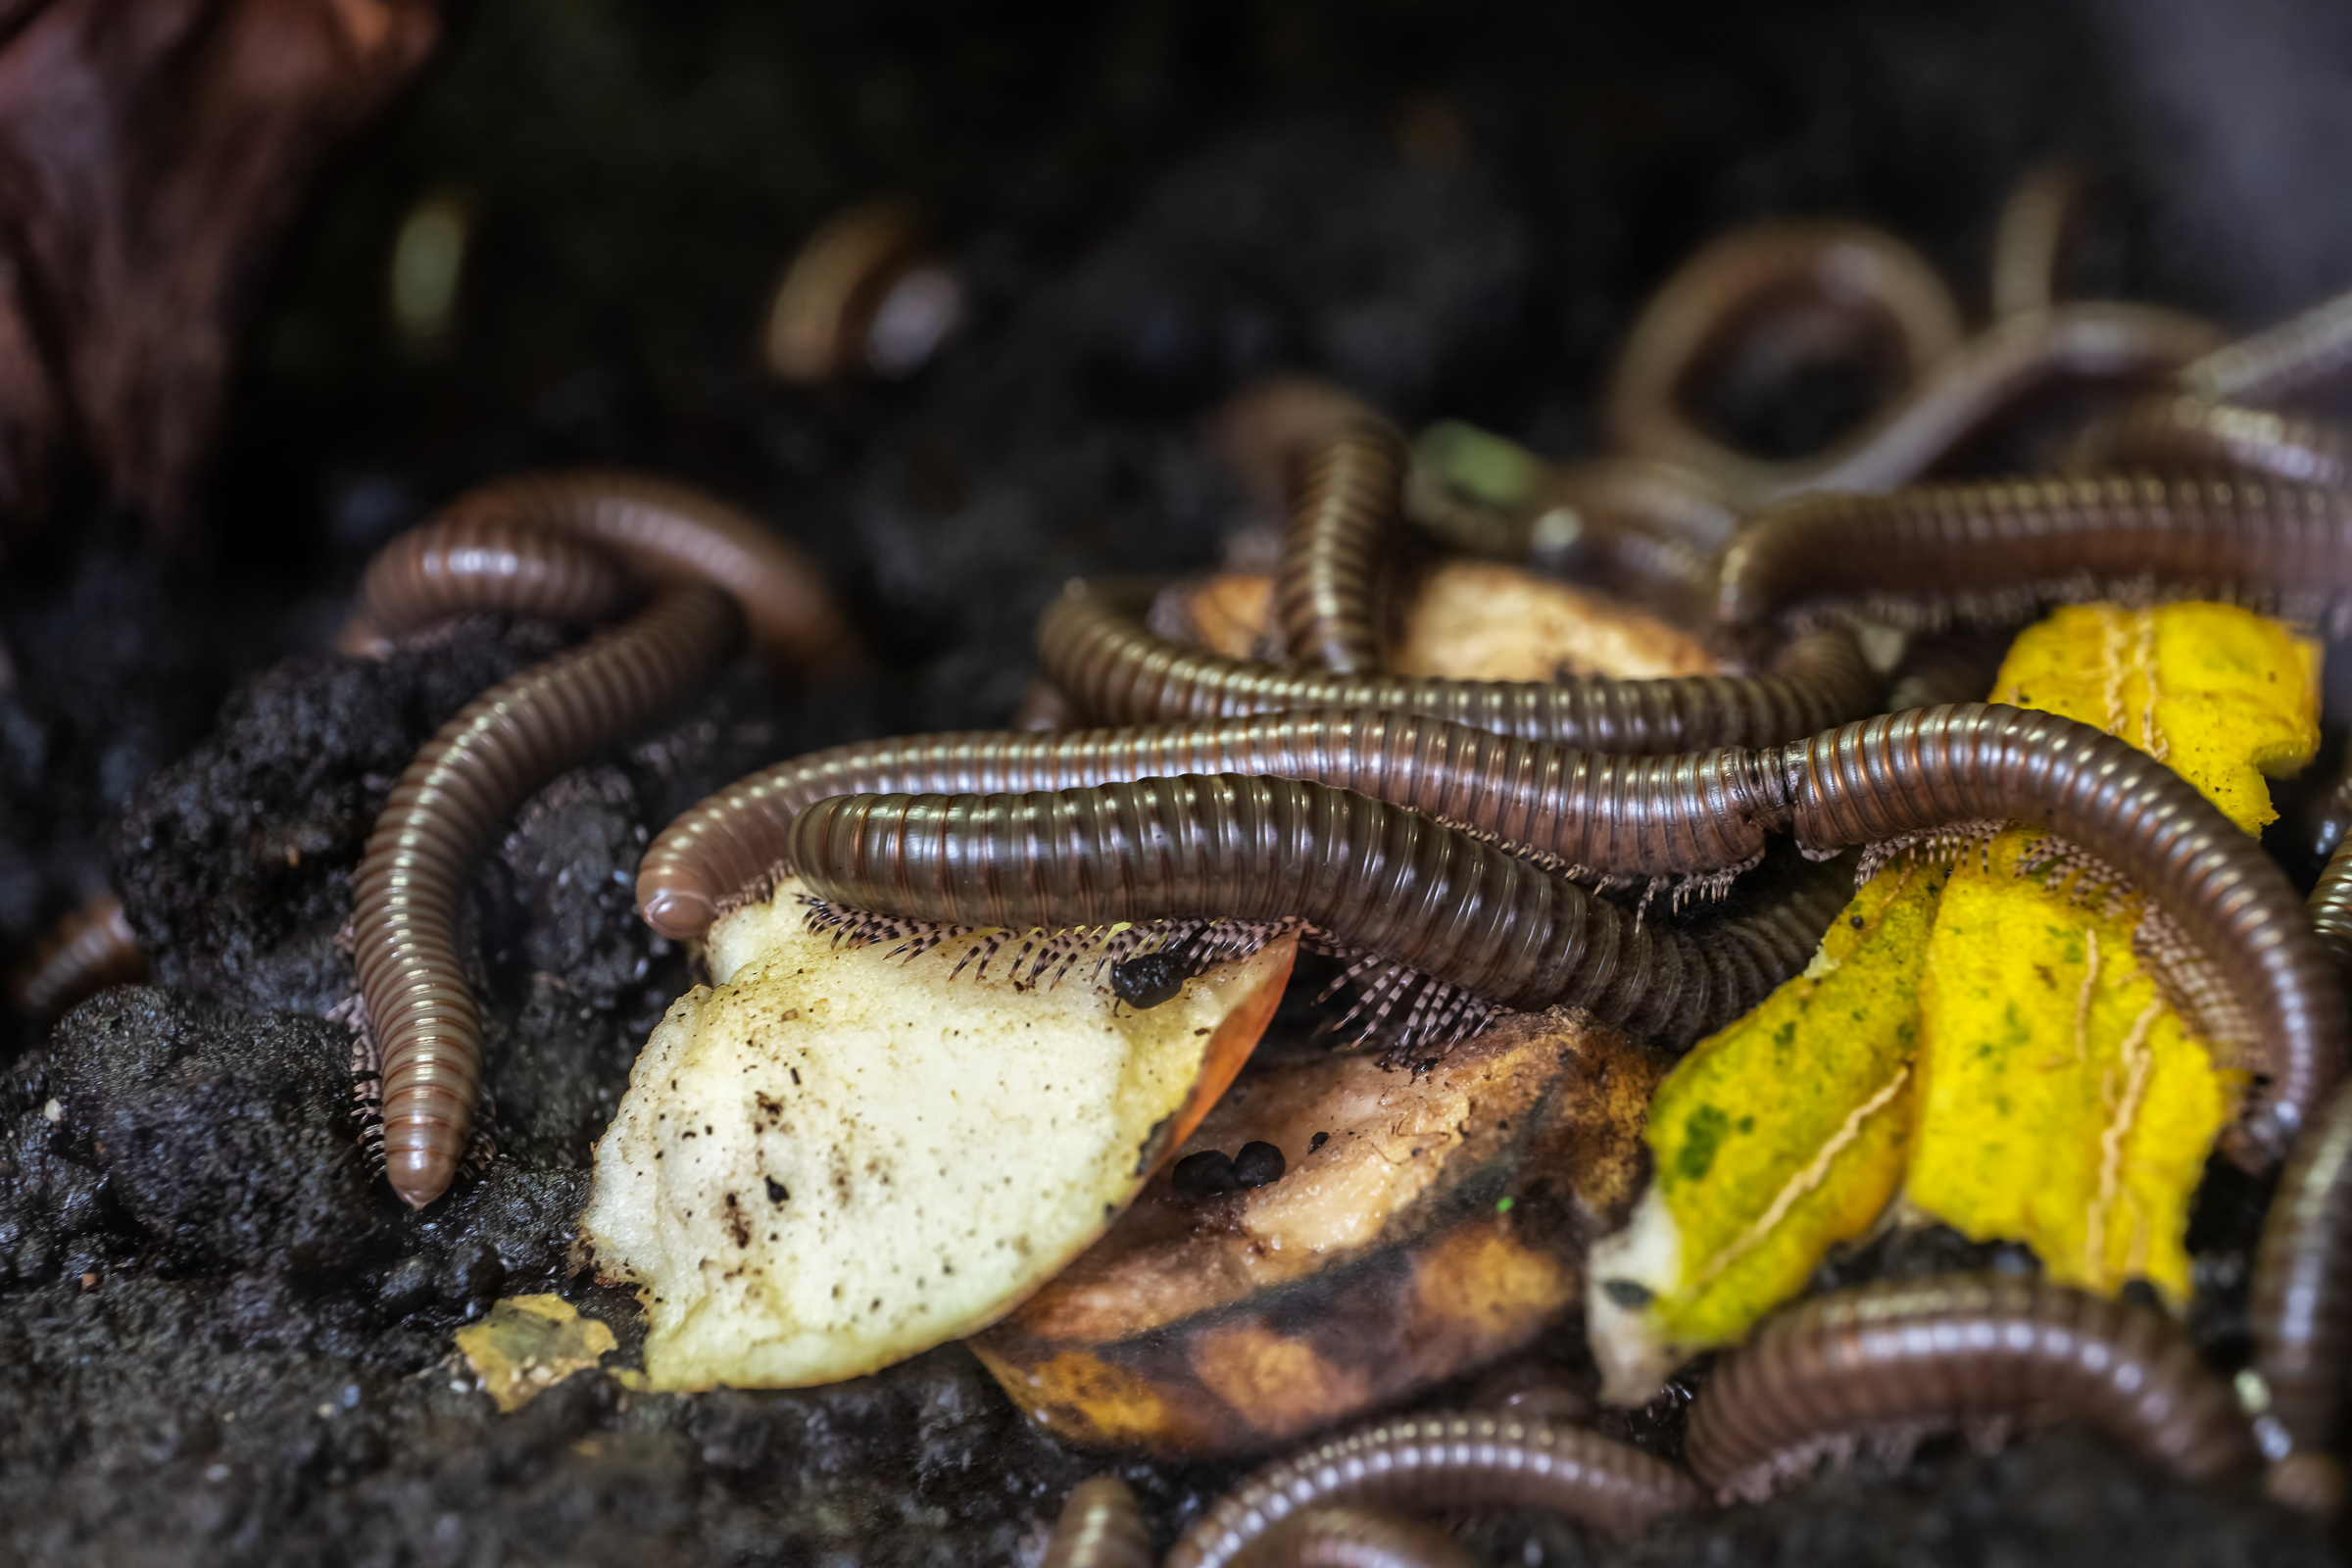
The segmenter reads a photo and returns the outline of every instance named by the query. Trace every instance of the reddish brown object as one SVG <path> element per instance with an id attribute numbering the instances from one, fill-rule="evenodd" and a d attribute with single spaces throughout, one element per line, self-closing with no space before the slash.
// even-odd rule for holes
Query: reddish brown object
<path id="1" fill-rule="evenodd" d="M 1283 556 L 1273 594 L 1290 658 L 1300 664 L 1344 674 L 1371 674 L 1381 669 L 1382 643 L 1375 598 L 1384 567 L 1388 565 L 1401 512 L 1401 491 L 1407 457 L 1401 437 L 1386 423 L 1363 418 L 1300 455 L 1293 466 Z"/>
<path id="2" fill-rule="evenodd" d="M 74 1004 L 110 986 L 133 983 L 146 978 L 149 964 L 117 896 L 111 891 L 101 891 L 53 925 L 11 977 L 10 1001 L 18 1014 L 40 1022 L 55 1018 Z"/>
<path id="3" fill-rule="evenodd" d="M 1955 1274 L 1913 1282 L 1887 1281 L 1806 1301 L 1770 1319 L 1712 1373 L 1692 1411 L 1686 1450 L 1694 1474 L 1713 1491 L 1759 1497 L 1782 1477 L 1796 1475 L 1843 1443 L 1876 1434 L 1989 1420 L 2068 1419 L 2083 1422 L 2183 1478 L 2202 1481 L 2251 1469 L 2256 1449 L 2226 1384 L 2202 1362 L 2188 1337 L 2159 1313 L 2035 1279 Z"/>
<path id="4" fill-rule="evenodd" d="M 110 500 L 140 513 L 156 537 L 177 539 L 189 532 L 192 477 L 214 430 L 245 299 L 311 178 L 335 144 L 379 110 L 424 60 L 441 32 L 442 7 L 433 0 L 60 0 L 0 8 L 0 534 L 24 534 L 35 521 L 69 453 L 94 462 Z"/>
<path id="5" fill-rule="evenodd" d="M 403 773 L 373 830 L 355 882 L 355 965 L 381 1060 L 385 1158 L 391 1184 L 407 1203 L 421 1208 L 445 1192 L 469 1142 L 481 1076 L 479 1014 L 456 945 L 457 913 L 473 858 L 497 822 L 530 794 L 579 759 L 643 725 L 718 668 L 738 641 L 742 620 L 729 597 L 707 584 L 668 588 L 631 621 L 488 690 L 442 727 Z"/>
<path id="6" fill-rule="evenodd" d="M 1139 1501 L 1125 1483 L 1112 1476 L 1099 1476 L 1078 1485 L 1066 1500 L 1038 1568 L 1152 1568 L 1152 1555 Z"/>
<path id="7" fill-rule="evenodd" d="M 1385 1513 L 1349 1508 L 1318 1508 L 1296 1514 L 1268 1536 L 1249 1559 L 1253 1568 L 1475 1568 L 1472 1556 L 1441 1529 Z"/>
<path id="8" fill-rule="evenodd" d="M 1449 680 L 1436 677 L 1337 675 L 1223 657 L 1155 636 L 1139 618 L 1148 597 L 1118 585 L 1073 584 L 1047 609 L 1038 628 L 1042 671 L 1096 722 L 1142 723 L 1174 719 L 1210 719 L 1307 708 L 1383 708 L 1420 713 L 1506 735 L 1602 751 L 1652 754 L 1783 741 L 1877 710 L 1881 687 L 1848 631 L 1831 626 L 1794 638 L 1780 650 L 1763 675 L 1697 675 L 1627 680 L 1588 677 L 1565 682 Z"/>
<path id="9" fill-rule="evenodd" d="M 1860 605 L 1873 614 L 1909 626 L 2022 623 L 2046 605 L 2151 587 L 2171 597 L 2210 597 L 2276 608 L 2315 620 L 2352 597 L 2352 496 L 2335 489 L 2259 481 L 2123 476 L 2097 479 L 1990 481 L 1919 486 L 1888 496 L 1816 495 L 1793 500 L 1756 518 L 1726 552 L 1720 579 L 1719 614 L 1730 625 L 1747 627 Z"/>
<path id="10" fill-rule="evenodd" d="M 974 731 L 852 743 L 804 756 L 738 780 L 679 815 L 657 838 L 641 861 L 636 893 L 647 923 L 673 940 L 697 939 L 723 911 L 766 898 L 788 858 L 792 822 L 806 808 L 826 797 L 853 794 L 1002 794 L 1076 788 L 1183 774 L 1243 773 L 1298 779 L 1348 789 L 1598 871 L 1648 876 L 1683 875 L 1744 866 L 1762 854 L 1767 829 L 1786 825 L 1788 807 L 1782 776 L 1740 748 L 1647 758 L 1571 750 L 1391 710 L 1312 710 L 1200 722 L 1053 732 Z"/>
<path id="11" fill-rule="evenodd" d="M 1687 1475 L 1667 1462 L 1592 1432 L 1478 1412 L 1395 1418 L 1324 1441 L 1257 1472 L 1211 1507 L 1180 1540 L 1162 1568 L 1220 1568 L 1253 1558 L 1256 1544 L 1295 1514 L 1321 1506 L 1352 1505 L 1406 1509 L 1536 1506 L 1553 1509 L 1614 1536 L 1631 1535 L 1660 1513 L 1697 1507 L 1703 1496 Z"/>

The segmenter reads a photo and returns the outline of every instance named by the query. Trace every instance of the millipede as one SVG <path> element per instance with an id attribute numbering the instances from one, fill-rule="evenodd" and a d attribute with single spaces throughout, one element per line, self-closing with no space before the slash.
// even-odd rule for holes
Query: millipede
<path id="1" fill-rule="evenodd" d="M 2222 598 L 2316 619 L 2340 607 L 2352 584 L 2352 497 L 2333 489 L 2242 479 L 2132 475 L 2090 478 L 1987 481 L 1928 485 L 1886 496 L 1817 495 L 1790 502 L 1756 518 L 1726 552 L 1718 609 L 1726 623 L 1754 628 L 1781 617 L 1845 607 L 1913 627 L 2016 623 L 2051 603 L 2109 595 Z"/>
<path id="2" fill-rule="evenodd" d="M 368 573 L 355 622 L 365 640 L 397 634 L 451 612 L 489 610 L 595 620 L 625 600 L 632 576 L 665 585 L 627 622 L 490 689 L 443 726 L 402 773 L 371 833 L 355 878 L 354 952 L 365 1035 L 380 1067 L 381 1147 L 390 1183 L 407 1203 L 419 1208 L 444 1193 L 470 1147 L 483 1087 L 478 1010 L 458 950 L 458 912 L 470 863 L 499 819 L 556 775 L 655 718 L 717 669 L 751 624 L 755 642 L 773 659 L 843 657 L 842 624 L 812 567 L 744 514 L 701 493 L 634 475 L 592 472 L 517 476 L 466 492 L 425 525 L 390 545 Z"/>
<path id="3" fill-rule="evenodd" d="M 856 743 L 798 758 L 738 781 L 673 819 L 643 857 L 637 887 L 640 912 L 659 932 L 677 940 L 697 938 L 721 911 L 765 898 L 777 874 L 788 867 L 792 819 L 817 800 L 843 794 L 1005 794 L 1109 784 L 1173 774 L 1235 773 L 1271 775 L 1341 787 L 1468 827 L 1577 868 L 1602 874 L 1652 878 L 1702 876 L 1752 863 L 1764 851 L 1767 830 L 1787 817 L 1781 773 L 1736 748 L 1650 758 L 1574 751 L 1391 710 L 1310 710 L 1210 721 L 1044 733 L 982 731 Z"/>
<path id="4" fill-rule="evenodd" d="M 1153 1568 L 1153 1556 L 1141 1507 L 1132 1490 L 1115 1476 L 1098 1476 L 1080 1484 L 1065 1500 L 1039 1563 L 1039 1568 Z"/>
<path id="5" fill-rule="evenodd" d="M 1718 1494 L 1760 1497 L 1774 1483 L 1872 1435 L 1914 1436 L 1925 1426 L 2062 1418 L 2087 1424 L 2183 1479 L 2206 1480 L 2251 1471 L 2257 1457 L 2250 1432 L 2226 1384 L 2205 1365 L 2184 1333 L 2157 1311 L 2031 1277 L 1973 1274 L 1873 1284 L 1803 1301 L 1769 1318 L 1713 1370 L 1692 1407 L 1685 1447 L 1696 1480 Z"/>
<path id="6" fill-rule="evenodd" d="M 2142 398 L 2111 417 L 2095 422 L 2076 442 L 2072 463 L 2078 468 L 2268 478 L 2301 484 L 2341 486 L 2352 473 L 2352 434 L 2323 419 L 2206 400 L 2178 393 Z"/>
<path id="7" fill-rule="evenodd" d="M 120 899 L 112 890 L 101 890 L 56 920 L 10 975 L 9 996 L 12 1008 L 21 1016 L 41 1023 L 55 1018 L 78 1002 L 107 987 L 142 981 L 148 974 L 148 959 Z"/>
<path id="8" fill-rule="evenodd" d="M 791 825 L 789 856 L 813 903 L 811 922 L 858 942 L 896 935 L 925 946 L 926 933 L 991 929 L 1066 936 L 1038 948 L 1032 978 L 1115 926 L 1215 920 L 1243 932 L 1298 923 L 1372 977 L 1356 1005 L 1369 1034 L 1395 1029 L 1391 1059 L 1417 1060 L 1478 1027 L 1494 1007 L 1573 1006 L 1660 1041 L 1687 1044 L 1742 1012 L 1803 964 L 1846 895 L 1838 876 L 1814 874 L 1746 918 L 1719 920 L 1699 934 L 1647 923 L 1558 875 L 1462 831 L 1356 793 L 1295 780 L 1222 773 L 1008 796 L 833 796 L 801 809 Z"/>
<path id="9" fill-rule="evenodd" d="M 1906 243 L 1879 229 L 1840 220 L 1799 220 L 1760 222 L 1714 239 L 1681 267 L 1652 296 L 1632 328 L 1603 393 L 1603 421 L 1620 452 L 1675 463 L 1725 489 L 1743 489 L 1755 462 L 1696 425 L 1685 406 L 1698 373 L 1755 320 L 1801 306 L 1830 309 L 1881 342 L 1862 341 L 1893 361 L 1898 384 L 1916 386 L 1963 341 L 1959 307 L 1935 270 Z"/>
<path id="10" fill-rule="evenodd" d="M 1314 1510 L 1340 1507 L 1410 1512 L 1511 1507 L 1549 1508 L 1612 1536 L 1630 1536 L 1658 1515 L 1699 1507 L 1704 1495 L 1686 1473 L 1664 1460 L 1586 1429 L 1480 1412 L 1442 1412 L 1384 1420 L 1324 1440 L 1257 1471 L 1212 1505 L 1185 1532 L 1163 1561 L 1163 1568 L 1223 1568 L 1254 1557 L 1256 1544 L 1294 1517 Z"/>
<path id="11" fill-rule="evenodd" d="M 1039 625 L 1038 646 L 1043 672 L 1095 723 L 1144 723 L 1173 719 L 1211 719 L 1303 708 L 1379 708 L 1418 713 L 1520 738 L 1617 753 L 1651 754 L 1782 741 L 1877 710 L 1881 685 L 1844 627 L 1823 627 L 1792 639 L 1775 656 L 1768 673 L 1750 676 L 1705 675 L 1621 680 L 1593 677 L 1560 682 L 1478 681 L 1394 675 L 1341 675 L 1227 658 L 1155 636 L 1140 620 L 1146 594 L 1120 587 L 1074 584 L 1049 607 Z"/>
<path id="12" fill-rule="evenodd" d="M 1377 617 L 1376 592 L 1401 514 L 1401 489 L 1406 457 L 1402 438 L 1386 424 L 1358 417 L 1330 438 L 1301 452 L 1293 468 L 1282 559 L 1273 588 L 1273 611 L 1293 662 L 1339 674 L 1372 673 L 1380 669 L 1383 639 Z"/>

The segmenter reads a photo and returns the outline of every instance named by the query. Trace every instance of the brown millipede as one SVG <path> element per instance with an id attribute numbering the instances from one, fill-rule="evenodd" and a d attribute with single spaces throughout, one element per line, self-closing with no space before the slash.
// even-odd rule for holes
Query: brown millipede
<path id="1" fill-rule="evenodd" d="M 2179 378 L 2184 390 L 2209 401 L 2257 405 L 2272 404 L 2331 380 L 2352 364 L 2352 291 L 2330 298 L 2272 327 L 2218 347 L 2183 368 Z"/>
<path id="2" fill-rule="evenodd" d="M 1358 1508 L 1317 1507 L 1293 1514 L 1259 1541 L 1245 1558 L 1250 1568 L 1476 1568 L 1471 1554 L 1443 1531 L 1407 1518 Z"/>
<path id="3" fill-rule="evenodd" d="M 857 743 L 810 754 L 741 779 L 681 814 L 661 833 L 642 859 L 637 886 L 640 912 L 658 931 L 678 941 L 698 937 L 726 906 L 760 900 L 787 858 L 792 818 L 816 800 L 842 794 L 1006 794 L 1098 785 L 1187 773 L 1265 774 L 1334 785 L 1452 821 L 1593 872 L 1657 877 L 1708 872 L 1751 863 L 1764 850 L 1767 831 L 1786 822 L 1781 774 L 1733 748 L 1652 758 L 1571 751 L 1407 713 L 1374 710 L 1291 711 L 1204 722 L 1043 733 L 981 731 Z"/>
<path id="4" fill-rule="evenodd" d="M 102 890 L 63 916 L 39 939 L 11 976 L 10 1000 L 18 1014 L 39 1022 L 54 1019 L 78 1002 L 110 986 L 134 983 L 147 977 L 149 963 L 118 897 L 110 890 Z"/>
<path id="5" fill-rule="evenodd" d="M 384 1148 L 391 1185 L 411 1206 L 421 1207 L 445 1191 L 467 1145 L 480 1084 L 480 1030 L 475 1004 L 456 944 L 457 912 L 472 858 L 497 821 L 536 788 L 586 755 L 647 722 L 719 666 L 741 636 L 741 617 L 728 595 L 697 583 L 665 589 L 630 621 L 487 691 L 441 728 L 404 771 L 375 825 L 356 878 L 355 960 L 368 1024 L 381 1058 Z"/>
<path id="6" fill-rule="evenodd" d="M 1383 639 L 1376 615 L 1375 593 L 1399 521 L 1406 455 L 1402 439 L 1385 423 L 1361 418 L 1299 454 L 1293 466 L 1282 559 L 1273 589 L 1274 613 L 1294 662 L 1342 674 L 1369 674 L 1380 670 Z"/>
<path id="7" fill-rule="evenodd" d="M 2240 1160 L 2267 1165 L 2282 1155 L 2342 1076 L 2346 1013 L 2341 982 L 2310 927 L 2300 899 L 2280 868 L 2171 767 L 2098 729 L 2053 714 L 1990 703 L 1916 710 L 1851 724 L 1780 749 L 1792 829 L 1810 853 L 1887 842 L 1969 819 L 2031 820 L 2096 856 L 2149 895 L 2220 972 L 2259 1042 L 2269 1082 L 2225 1144 Z"/>
<path id="8" fill-rule="evenodd" d="M 738 602 L 754 642 L 773 664 L 800 671 L 834 668 L 857 659 L 856 641 L 813 562 L 751 514 L 701 490 L 641 474 L 612 470 L 585 469 L 522 474 L 482 483 L 461 494 L 436 513 L 436 522 L 474 525 L 494 523 L 581 539 L 608 551 L 636 577 L 655 584 L 707 583 L 721 586 Z"/>
<path id="9" fill-rule="evenodd" d="M 2344 1474 L 2331 1452 L 2340 1422 L 2352 1328 L 2352 1089 L 2339 1090 L 2294 1149 L 2267 1213 L 2257 1252 L 2250 1308 L 2259 1393 L 2248 1402 L 2256 1418 L 2255 1430 L 2272 1464 L 2270 1490 L 2281 1499 L 2315 1512 L 2333 1513 L 2342 1501 Z"/>
<path id="10" fill-rule="evenodd" d="M 1791 501 L 1755 519 L 1725 553 L 1718 612 L 1734 626 L 1756 626 L 1787 613 L 1858 601 L 1872 613 L 1915 624 L 2021 620 L 2049 601 L 2155 587 L 2166 592 L 2245 599 L 2314 614 L 2352 592 L 2352 495 L 2330 489 L 2256 481 L 2132 476 L 1927 485 L 1885 497 L 1824 495 Z"/>
<path id="11" fill-rule="evenodd" d="M 1152 1568 L 1152 1555 L 1142 1510 L 1130 1487 L 1113 1476 L 1098 1476 L 1082 1483 L 1066 1498 L 1037 1568 Z"/>
<path id="12" fill-rule="evenodd" d="M 2113 417 L 2096 423 L 2077 442 L 2071 466 L 2081 469 L 2114 469 L 2263 475 L 2295 483 L 2341 486 L 2352 473 L 2352 434 L 2323 421 L 2230 404 L 2215 403 L 2185 393 L 2142 398 Z"/>
<path id="13" fill-rule="evenodd" d="M 605 551 L 578 539 L 496 515 L 437 517 L 393 539 L 375 556 L 364 576 L 343 644 L 347 652 L 373 652 L 377 643 L 448 616 L 468 612 L 493 611 L 562 621 L 592 622 L 607 619 L 627 602 L 631 587 L 621 567 Z"/>
<path id="14" fill-rule="evenodd" d="M 1880 230 L 1849 222 L 1799 220 L 1759 223 L 1717 237 L 1659 287 L 1636 321 L 1605 388 L 1603 419 L 1612 440 L 1625 452 L 1671 462 L 1708 476 L 1741 471 L 1749 460 L 1694 424 L 1686 410 L 1691 383 L 1710 357 L 1721 354 L 1743 328 L 1792 305 L 1828 306 L 1838 314 L 1868 322 L 1891 338 L 1899 384 L 1914 384 L 1961 344 L 1962 329 L 1958 306 L 1936 273 L 1910 246 Z"/>
<path id="15" fill-rule="evenodd" d="M 2313 931 L 2344 975 L 2352 975 L 2352 830 L 2340 833 L 2307 902 Z M 2351 804 L 2344 798 L 2352 792 L 2352 778 L 2337 787 L 2335 808 L 2340 818 Z"/>
<path id="16" fill-rule="evenodd" d="M 1876 493 L 1909 482 L 2000 414 L 2046 386 L 2070 380 L 2118 380 L 2163 376 L 2216 342 L 2219 334 L 2206 323 L 2160 307 L 2082 301 L 1997 320 L 1952 353 L 1918 385 L 1899 397 L 1861 430 L 1819 458 L 1781 463 L 1728 453 L 1705 471 L 1709 483 L 1741 510 L 1752 512 L 1809 491 Z"/>
<path id="17" fill-rule="evenodd" d="M 1614 1536 L 1629 1536 L 1662 1513 L 1700 1506 L 1704 1496 L 1688 1476 L 1669 1463 L 1591 1431 L 1470 1411 L 1396 1417 L 1330 1438 L 1259 1470 L 1210 1507 L 1176 1543 L 1162 1568 L 1226 1568 L 1242 1560 L 1262 1538 L 1296 1514 L 1329 1505 L 1414 1510 L 1534 1506 L 1552 1509 Z"/>
<path id="18" fill-rule="evenodd" d="M 1770 1318 L 1712 1371 L 1693 1406 L 1685 1450 L 1694 1475 L 1713 1493 L 1760 1497 L 1776 1480 L 1801 1471 L 1845 1442 L 1875 1434 L 1904 1435 L 1932 1425 L 2002 1419 L 2081 1420 L 2184 1479 L 2213 1480 L 2252 1466 L 2255 1446 L 2226 1384 L 2205 1366 L 2185 1335 L 2158 1312 L 2034 1278 L 1984 1274 L 1885 1282 L 1806 1300 Z"/>
<path id="19" fill-rule="evenodd" d="M 1351 791 L 1286 779 L 1220 773 L 1031 794 L 835 796 L 805 808 L 791 825 L 788 856 L 820 907 L 813 919 L 858 936 L 910 934 L 906 921 L 1088 936 L 1127 922 L 1227 922 L 1238 932 L 1299 921 L 1333 950 L 1389 963 L 1357 1004 L 1370 1032 L 1398 1017 L 1391 1057 L 1418 1059 L 1479 1026 L 1493 1007 L 1578 1006 L 1644 1038 L 1685 1045 L 1735 1017 L 1804 964 L 1846 895 L 1838 878 L 1810 879 L 1754 913 L 1690 932 L 1643 921 L 1566 880 L 1461 831 Z M 1049 944 L 1030 975 L 1078 947 Z"/>
<path id="20" fill-rule="evenodd" d="M 1155 636 L 1139 619 L 1146 596 L 1121 588 L 1072 584 L 1044 613 L 1037 638 L 1043 672 L 1096 722 L 1142 723 L 1178 718 L 1209 719 L 1301 708 L 1383 708 L 1422 713 L 1496 733 L 1601 751 L 1650 754 L 1779 742 L 1868 712 L 1876 707 L 1880 687 L 1850 636 L 1827 627 L 1790 641 L 1774 659 L 1770 674 L 1742 677 L 1713 675 L 1636 680 L 1579 679 L 1563 683 L 1449 680 L 1432 677 L 1333 675 L 1228 658 Z"/>
<path id="21" fill-rule="evenodd" d="M 2081 168 L 2058 162 L 2033 169 L 2015 186 L 2000 212 L 1992 244 L 1988 290 L 1990 314 L 1995 319 L 2047 309 L 2058 302 L 2071 233 L 2080 217 L 2088 182 Z"/>
<path id="22" fill-rule="evenodd" d="M 962 313 L 962 288 L 950 270 L 927 258 L 926 224 L 914 205 L 894 197 L 880 197 L 855 205 L 826 220 L 797 253 L 775 291 L 765 329 L 762 353 L 770 370 L 784 380 L 812 386 L 870 370 L 888 376 L 905 375 L 919 368 L 956 324 Z"/>

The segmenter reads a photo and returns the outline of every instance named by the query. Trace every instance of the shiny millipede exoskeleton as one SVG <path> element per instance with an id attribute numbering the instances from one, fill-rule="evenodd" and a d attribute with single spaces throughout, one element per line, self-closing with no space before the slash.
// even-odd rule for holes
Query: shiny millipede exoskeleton
<path id="1" fill-rule="evenodd" d="M 563 618 L 600 617 L 631 590 L 619 569 L 665 586 L 626 623 L 492 688 L 442 727 L 399 778 L 370 837 L 355 879 L 354 955 L 367 1032 L 380 1060 L 381 1139 L 388 1175 L 403 1200 L 418 1207 L 445 1192 L 469 1145 L 482 1082 L 479 1017 L 457 945 L 458 910 L 472 859 L 498 821 L 539 786 L 660 714 L 713 671 L 738 643 L 745 619 L 773 659 L 846 657 L 846 631 L 821 583 L 801 556 L 742 514 L 697 492 L 634 476 L 588 473 L 500 480 L 460 497 L 416 535 L 389 546 L 363 591 L 359 619 L 378 638 L 454 610 L 496 608 Z"/>

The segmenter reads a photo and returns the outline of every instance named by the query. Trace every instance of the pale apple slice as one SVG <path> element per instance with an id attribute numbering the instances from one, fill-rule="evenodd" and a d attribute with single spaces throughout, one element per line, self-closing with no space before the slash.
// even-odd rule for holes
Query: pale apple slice
<path id="1" fill-rule="evenodd" d="M 1016 986 L 1006 958 L 953 978 L 963 941 L 908 961 L 881 945 L 850 950 L 805 928 L 799 883 L 787 881 L 770 903 L 738 911 L 712 930 L 708 953 L 716 983 L 681 998 L 652 1034 L 596 1157 L 593 1190 L 581 1226 L 602 1279 L 635 1285 L 650 1316 L 645 1372 L 657 1390 L 803 1387 L 864 1374 L 988 1325 L 1020 1302 L 1107 1228 L 1230 1083 L 1274 1011 L 1296 954 L 1295 937 L 1202 972 L 1171 1000 L 1139 1012 L 1081 963 L 1058 985 Z"/>

